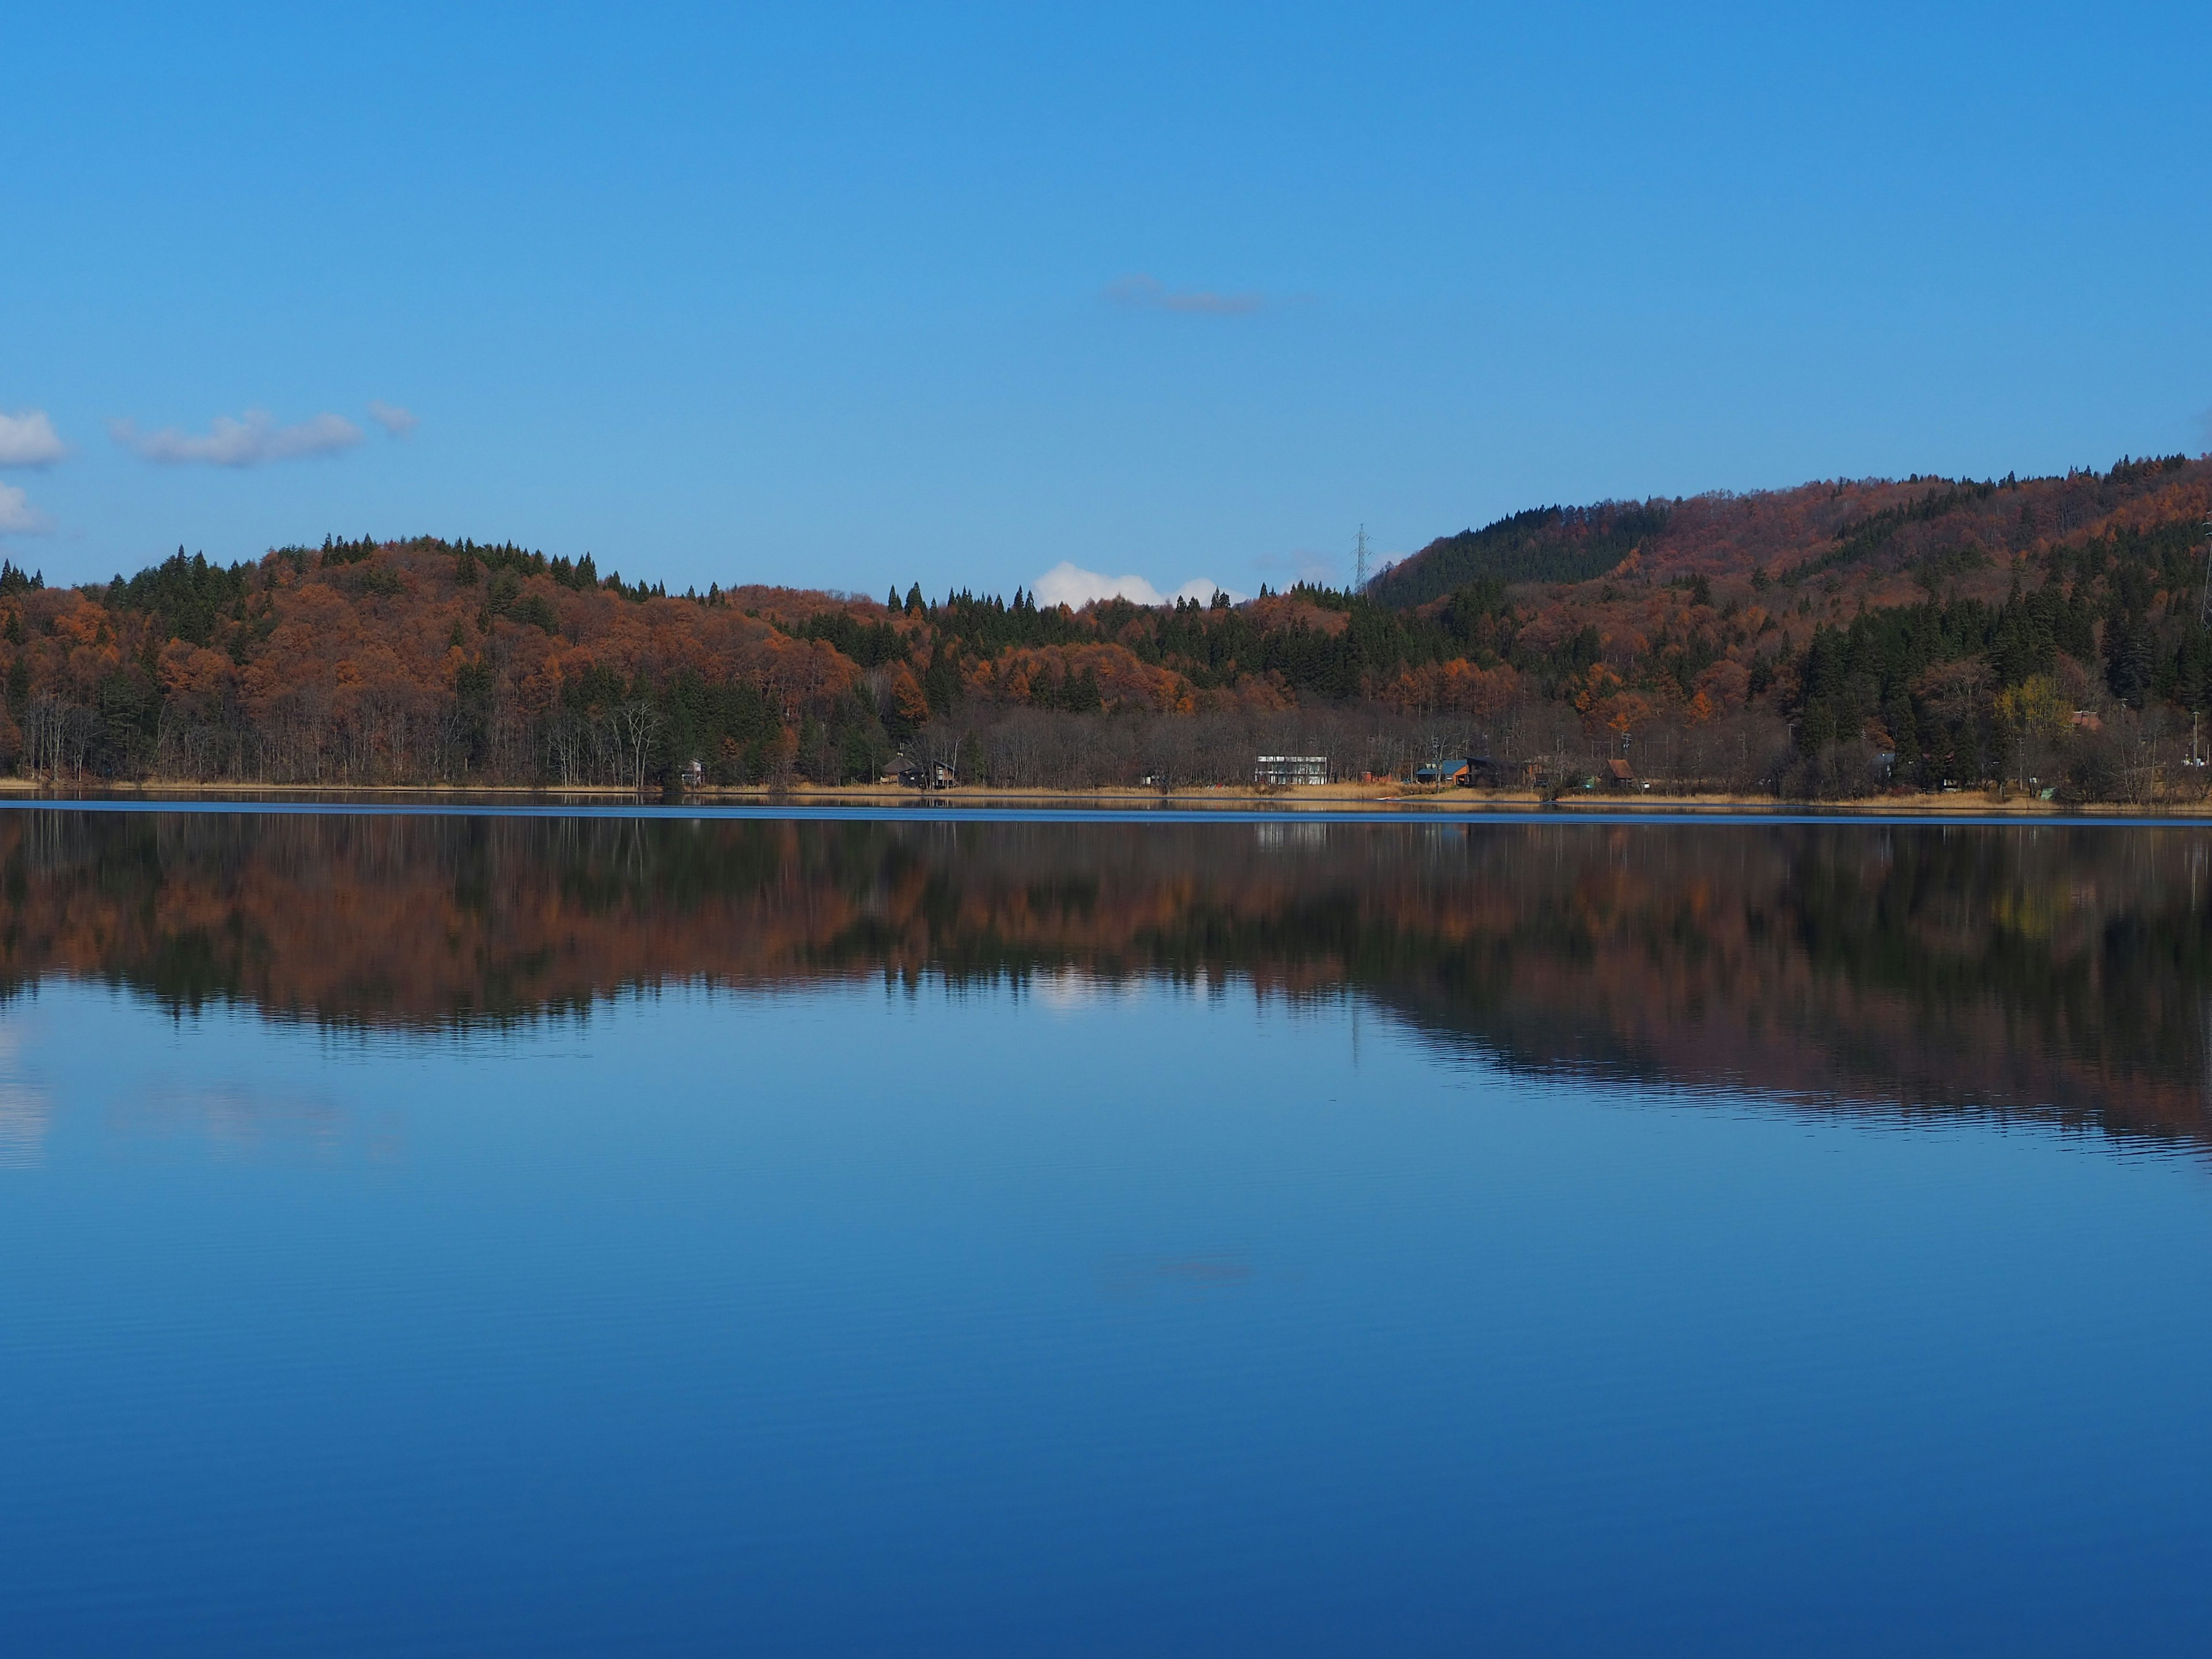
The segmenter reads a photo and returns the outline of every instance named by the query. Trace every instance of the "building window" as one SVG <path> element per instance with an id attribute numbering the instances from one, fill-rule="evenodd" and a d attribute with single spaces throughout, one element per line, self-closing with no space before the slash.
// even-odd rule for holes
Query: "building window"
<path id="1" fill-rule="evenodd" d="M 1254 780 L 1258 786 L 1320 786 L 1329 782 L 1328 756 L 1267 756 L 1256 757 Z"/>

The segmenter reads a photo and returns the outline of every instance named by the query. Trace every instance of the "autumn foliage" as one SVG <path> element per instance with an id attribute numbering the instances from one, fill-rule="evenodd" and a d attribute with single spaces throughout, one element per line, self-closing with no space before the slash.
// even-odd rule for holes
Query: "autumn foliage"
<path id="1" fill-rule="evenodd" d="M 2161 719 L 2212 708 L 2212 637 L 2199 620 L 2201 523 L 2212 510 L 2212 464 L 2174 457 L 2045 479 L 1829 481 L 1785 491 L 1534 511 L 1436 543 L 1358 594 L 1304 585 L 1249 601 L 1042 607 L 1031 595 L 860 598 L 768 586 L 677 595 L 519 548 L 426 539 L 284 549 L 228 568 L 180 552 L 125 580 L 58 590 L 0 567 L 0 763 L 44 777 L 368 784 L 425 781 L 658 787 L 690 770 L 720 784 L 873 780 L 902 751 L 931 750 L 963 776 L 1134 782 L 1140 775 L 1235 781 L 1255 742 L 1326 743 L 1342 772 L 1391 771 L 1443 746 L 1564 775 L 1631 750 L 1688 776 L 1730 748 L 1745 775 L 1814 793 L 2009 778 L 2086 794 L 2109 789 L 2115 760 L 2081 732 L 2168 740 Z"/>

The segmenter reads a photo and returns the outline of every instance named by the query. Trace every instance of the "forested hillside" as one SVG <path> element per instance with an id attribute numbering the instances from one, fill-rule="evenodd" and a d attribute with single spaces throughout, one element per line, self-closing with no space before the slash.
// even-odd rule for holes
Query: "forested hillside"
<path id="1" fill-rule="evenodd" d="M 1387 570 L 1370 586 L 1370 596 L 1386 605 L 1411 607 L 1437 599 L 1469 582 L 1571 584 L 1606 574 L 1641 545 L 1664 532 L 1668 512 L 1667 503 L 1604 503 L 1590 507 L 1531 509 L 1431 544 L 1420 556 Z"/>
<path id="2" fill-rule="evenodd" d="M 182 551 L 126 579 L 63 590 L 0 566 L 0 763 L 40 777 L 357 784 L 423 781 L 664 787 L 692 761 L 723 785 L 873 780 L 896 755 L 949 762 L 965 780 L 1016 787 L 1246 781 L 1255 750 L 1329 754 L 1338 775 L 1390 775 L 1446 752 L 1490 756 L 1499 775 L 1573 787 L 1616 757 L 1662 784 L 1825 793 L 2006 782 L 2079 798 L 2137 798 L 2191 787 L 2190 717 L 2212 704 L 2212 639 L 2200 617 L 2212 463 L 2175 456 L 2043 479 L 1827 481 L 1780 492 L 1537 509 L 1434 543 L 1358 594 L 1303 586 L 1243 603 L 1041 607 L 1030 594 L 860 597 L 758 586 L 678 594 L 502 543 L 332 540 L 227 567 Z"/>

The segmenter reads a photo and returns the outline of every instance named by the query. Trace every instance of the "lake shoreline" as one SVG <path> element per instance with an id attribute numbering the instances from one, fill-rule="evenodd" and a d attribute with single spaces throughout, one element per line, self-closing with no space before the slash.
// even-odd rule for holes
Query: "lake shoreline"
<path id="1" fill-rule="evenodd" d="M 1430 790 L 1380 784 L 1339 784 L 1266 790 L 1243 786 L 1170 791 L 1148 788 L 1000 789 L 963 786 L 929 791 L 874 785 L 696 788 L 672 795 L 599 786 L 391 785 L 372 786 L 158 782 L 59 788 L 13 778 L 0 781 L 0 802 L 251 803 L 254 801 L 381 805 L 415 800 L 428 805 L 544 805 L 851 807 L 908 806 L 1049 809 L 1070 811 L 1148 810 L 1292 812 L 1305 811 L 1476 818 L 1489 815 L 1650 815 L 1672 817 L 1767 813 L 1854 817 L 1953 819 L 2212 818 L 2212 799 L 2145 803 L 2067 803 L 2003 793 L 1965 790 L 1814 801 L 1752 794 L 1682 794 L 1620 790 L 1578 791 L 1547 801 L 1534 790 Z"/>

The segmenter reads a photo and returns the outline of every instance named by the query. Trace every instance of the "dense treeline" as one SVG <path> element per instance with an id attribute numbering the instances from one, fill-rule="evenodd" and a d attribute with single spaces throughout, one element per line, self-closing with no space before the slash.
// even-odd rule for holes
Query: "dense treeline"
<path id="1" fill-rule="evenodd" d="M 114 581 L 65 590 L 0 565 L 0 762 L 42 778 L 218 780 L 356 785 L 426 781 L 659 788 L 690 776 L 724 785 L 872 781 L 897 765 L 1014 787 L 1243 782 L 1255 751 L 1328 754 L 1339 776 L 1395 775 L 1450 755 L 1487 757 L 1486 776 L 1567 788 L 1628 769 L 1674 786 L 1825 793 L 2004 783 L 2082 799 L 2137 798 L 2191 785 L 2191 717 L 2212 710 L 2202 524 L 2212 507 L 2212 465 L 2176 456 L 2046 479 L 1827 482 L 1771 494 L 1538 510 L 1436 544 L 1358 593 L 1304 584 L 1251 600 L 1044 606 L 1032 594 L 861 597 L 760 587 L 684 592 L 507 543 L 331 538 L 227 567 L 185 552 Z"/>

